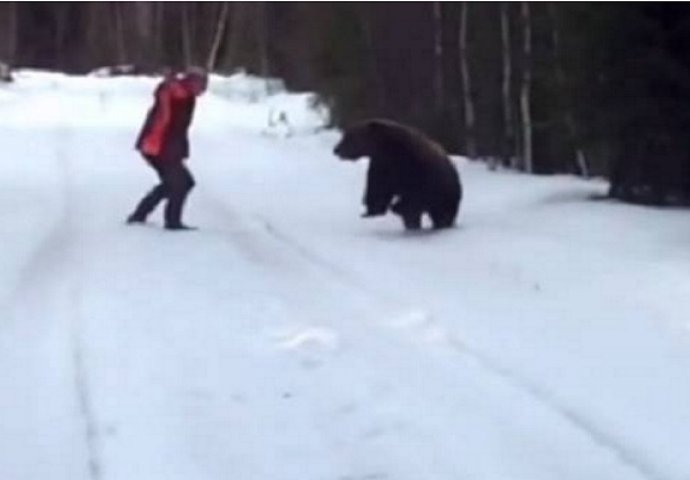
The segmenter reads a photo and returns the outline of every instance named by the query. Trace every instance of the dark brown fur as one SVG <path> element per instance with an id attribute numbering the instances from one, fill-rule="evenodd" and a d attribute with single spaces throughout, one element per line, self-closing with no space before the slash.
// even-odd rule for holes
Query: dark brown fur
<path id="1" fill-rule="evenodd" d="M 364 216 L 374 216 L 383 215 L 389 210 L 402 217 L 406 229 L 420 229 L 422 215 L 427 214 L 431 217 L 434 228 L 446 228 L 454 225 L 462 196 L 462 188 L 458 172 L 445 151 L 440 145 L 416 129 L 388 120 L 372 119 L 357 124 L 347 129 L 333 152 L 342 159 L 354 161 L 365 156 L 370 158 L 364 201 L 367 210 Z"/>

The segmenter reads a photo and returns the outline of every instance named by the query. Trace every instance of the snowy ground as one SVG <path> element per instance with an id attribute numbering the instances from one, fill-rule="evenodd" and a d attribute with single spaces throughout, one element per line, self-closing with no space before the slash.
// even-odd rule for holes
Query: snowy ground
<path id="1" fill-rule="evenodd" d="M 0 239 L 0 480 L 470 480 L 687 480 L 690 476 L 690 279 L 690 220 L 686 211 L 649 209 L 590 200 L 605 191 L 605 184 L 564 177 L 530 178 L 459 161 L 466 193 L 458 228 L 443 233 L 404 234 L 395 218 L 361 220 L 359 203 L 366 164 L 339 163 L 330 152 L 338 136 L 334 132 L 313 133 L 321 118 L 306 108 L 309 96 L 280 94 L 262 98 L 257 81 L 213 79 L 212 91 L 199 102 L 190 164 L 199 184 L 190 199 L 186 220 L 201 230 L 172 234 L 159 229 L 160 214 L 146 227 L 126 227 L 121 221 L 155 179 L 131 147 L 149 102 L 154 80 L 79 78 L 24 72 L 13 86 L 0 88 Z M 296 134 L 289 139 L 263 132 L 270 111 L 287 110 Z"/>

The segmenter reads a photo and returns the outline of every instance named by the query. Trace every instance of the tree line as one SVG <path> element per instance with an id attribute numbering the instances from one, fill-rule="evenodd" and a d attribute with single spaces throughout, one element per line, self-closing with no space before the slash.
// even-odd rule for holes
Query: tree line
<path id="1" fill-rule="evenodd" d="M 685 103 L 690 97 L 690 9 L 686 4 L 647 3 L 415 2 L 404 3 L 220 2 L 92 2 L 0 2 L 0 58 L 14 65 L 84 73 L 103 65 L 133 65 L 143 73 L 198 64 L 223 73 L 242 68 L 259 75 L 282 78 L 290 89 L 316 91 L 331 109 L 333 124 L 342 125 L 370 116 L 388 117 L 416 126 L 442 141 L 451 150 L 490 163 L 537 174 L 560 173 L 606 176 L 611 182 L 610 195 L 624 200 L 652 204 L 687 203 L 690 198 L 690 112 Z"/>

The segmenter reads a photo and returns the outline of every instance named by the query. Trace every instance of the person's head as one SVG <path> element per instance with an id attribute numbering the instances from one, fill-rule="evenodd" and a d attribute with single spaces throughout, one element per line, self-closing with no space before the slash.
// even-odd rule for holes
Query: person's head
<path id="1" fill-rule="evenodd" d="M 208 76 L 207 72 L 203 69 L 199 68 L 191 68 L 185 73 L 183 81 L 192 93 L 196 96 L 203 94 L 206 90 L 208 86 Z"/>

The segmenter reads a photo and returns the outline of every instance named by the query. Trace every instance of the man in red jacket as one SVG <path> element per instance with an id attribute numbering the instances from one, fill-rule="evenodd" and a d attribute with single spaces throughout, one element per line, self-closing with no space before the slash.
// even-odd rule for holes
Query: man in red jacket
<path id="1" fill-rule="evenodd" d="M 184 164 L 184 160 L 189 156 L 188 130 L 192 120 L 196 99 L 207 89 L 208 79 L 206 73 L 200 70 L 193 70 L 187 73 L 176 76 L 169 76 L 158 85 L 154 94 L 155 100 L 137 140 L 136 147 L 159 176 L 160 184 L 153 188 L 139 203 L 132 214 L 127 218 L 127 223 L 144 223 L 149 215 L 163 199 L 167 199 L 164 215 L 165 228 L 169 230 L 186 230 L 190 228 L 183 224 L 181 219 L 184 203 L 195 183 L 191 174 Z"/>

